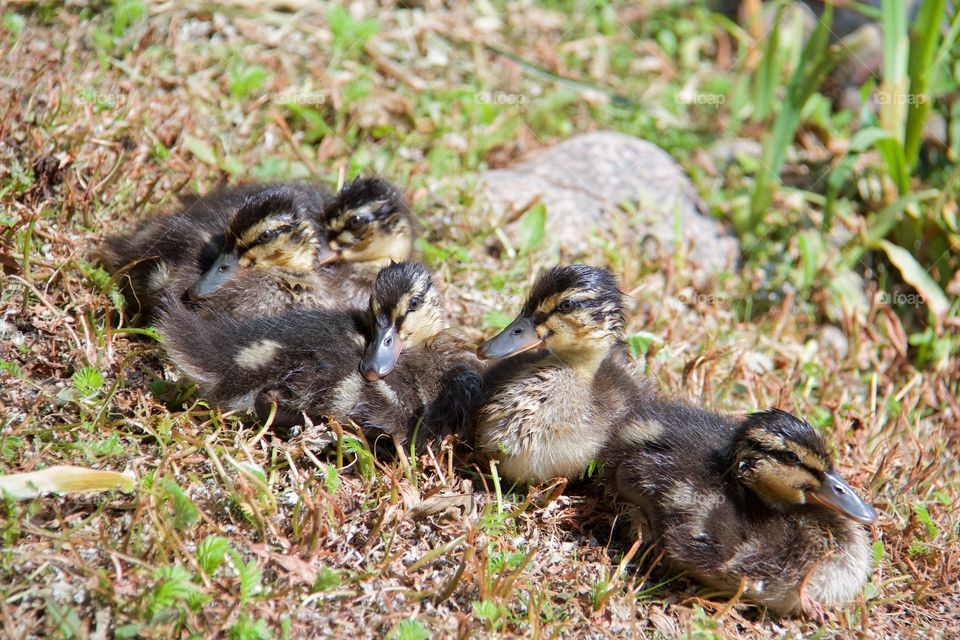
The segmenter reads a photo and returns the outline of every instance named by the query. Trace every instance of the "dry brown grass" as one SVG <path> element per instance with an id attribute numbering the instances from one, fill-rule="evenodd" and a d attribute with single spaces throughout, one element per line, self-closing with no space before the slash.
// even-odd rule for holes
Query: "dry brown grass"
<path id="1" fill-rule="evenodd" d="M 90 276 L 92 239 L 175 203 L 175 194 L 251 177 L 315 175 L 333 184 L 341 172 L 379 172 L 405 186 L 433 246 L 462 252 L 449 261 L 428 253 L 447 290 L 452 320 L 481 335 L 490 308 L 512 314 L 529 275 L 558 257 L 544 248 L 505 266 L 486 211 L 473 200 L 470 174 L 486 164 L 501 164 L 570 130 L 626 125 L 571 89 L 529 75 L 477 43 L 506 47 L 561 75 L 588 71 L 626 94 L 635 82 L 645 85 L 644 102 L 655 104 L 673 67 L 651 39 L 636 38 L 625 25 L 609 34 L 567 41 L 561 48 L 584 65 L 574 70 L 550 43 L 566 35 L 562 15 L 522 4 L 500 20 L 468 5 L 425 14 L 389 7 L 374 11 L 380 30 L 364 47 L 337 44 L 326 11 L 248 13 L 244 8 L 190 10 L 173 3 L 153 6 L 145 19 L 113 32 L 120 9 L 12 5 L 26 20 L 22 35 L 2 34 L 3 70 L 0 86 L 0 238 L 1 472 L 27 471 L 65 462 L 137 473 L 137 493 L 43 500 L 0 507 L 0 619 L 7 637 L 159 637 L 195 635 L 369 637 L 428 629 L 435 637 L 755 637 L 956 637 L 960 609 L 957 499 L 960 495 L 957 357 L 917 370 L 901 319 L 878 302 L 862 320 L 849 313 L 841 323 L 842 349 L 825 335 L 821 303 L 786 295 L 767 312 L 743 321 L 734 303 L 762 286 L 762 262 L 748 255 L 742 272 L 695 290 L 681 263 L 599 248 L 585 260 L 613 266 L 632 295 L 632 328 L 658 337 L 639 363 L 669 391 L 730 411 L 777 405 L 804 415 L 827 430 L 845 476 L 872 496 L 882 518 L 873 531 L 883 553 L 864 601 L 820 620 L 770 620 L 754 610 L 732 609 L 681 578 L 664 585 L 645 562 L 620 562 L 631 546 L 623 530 L 591 486 L 496 493 L 488 476 L 442 449 L 411 461 L 373 461 L 348 454 L 338 474 L 328 426 L 318 425 L 291 441 L 280 440 L 244 418 L 213 416 L 176 385 L 155 341 L 128 330 L 103 278 Z M 223 536 L 237 554 L 208 575 L 197 560 L 197 545 L 209 535 Z M 480 113 L 475 96 L 483 88 L 538 97 L 527 106 Z M 288 86 L 322 94 L 314 115 L 299 117 L 276 96 Z M 624 47 L 637 58 L 635 79 L 618 76 L 600 53 Z M 265 85 L 232 98 L 231 79 L 256 65 L 268 71 Z M 97 392 L 83 398 L 70 378 L 90 366 L 105 378 Z M 694 114 L 685 122 L 653 119 L 651 131 L 698 124 Z M 660 138 L 688 162 L 694 154 L 666 133 Z M 645 17 L 619 9 L 622 26 Z"/>

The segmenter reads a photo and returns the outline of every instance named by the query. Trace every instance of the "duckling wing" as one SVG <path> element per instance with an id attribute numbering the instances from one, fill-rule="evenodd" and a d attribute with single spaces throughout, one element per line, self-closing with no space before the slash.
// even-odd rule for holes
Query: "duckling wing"
<path id="1" fill-rule="evenodd" d="M 426 422 L 430 429 L 430 433 L 435 437 L 451 434 L 456 435 L 462 441 L 468 441 L 472 438 L 473 416 L 483 391 L 483 380 L 479 370 L 479 362 L 458 362 L 443 373 L 438 382 L 439 393 L 432 403 L 426 409 Z"/>

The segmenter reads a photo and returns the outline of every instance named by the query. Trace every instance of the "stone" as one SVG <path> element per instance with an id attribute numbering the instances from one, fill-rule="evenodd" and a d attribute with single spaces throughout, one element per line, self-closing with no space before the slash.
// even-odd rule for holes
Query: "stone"
<path id="1" fill-rule="evenodd" d="M 580 135 L 543 150 L 508 168 L 486 171 L 478 180 L 482 192 L 501 219 L 510 219 L 513 213 L 523 209 L 538 197 L 547 209 L 548 238 L 568 254 L 588 252 L 593 231 L 613 239 L 629 241 L 637 252 L 647 250 L 649 237 L 656 239 L 662 253 L 672 252 L 678 238 L 697 275 L 709 275 L 733 268 L 738 252 L 738 242 L 720 222 L 705 215 L 705 208 L 688 177 L 671 156 L 655 144 L 632 136 L 615 132 L 600 131 Z"/>

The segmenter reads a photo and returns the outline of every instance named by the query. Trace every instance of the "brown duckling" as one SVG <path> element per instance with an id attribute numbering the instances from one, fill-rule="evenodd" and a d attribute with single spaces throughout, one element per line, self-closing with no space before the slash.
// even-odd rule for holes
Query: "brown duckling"
<path id="1" fill-rule="evenodd" d="M 163 297 L 170 294 L 180 296 L 203 274 L 209 270 L 224 243 L 227 227 L 240 210 L 260 209 L 269 212 L 269 206 L 276 201 L 286 202 L 287 209 L 308 217 L 320 216 L 333 196 L 319 185 L 306 183 L 286 184 L 255 184 L 221 189 L 199 198 L 187 199 L 179 211 L 166 215 L 152 216 L 135 226 L 132 231 L 106 237 L 99 247 L 99 259 L 110 273 L 122 272 L 119 283 L 128 301 L 128 309 L 134 314 L 142 313 L 149 316 Z"/>
<path id="2" fill-rule="evenodd" d="M 484 376 L 484 394 L 475 419 L 476 444 L 479 452 L 498 461 L 498 473 L 512 481 L 532 483 L 557 477 L 576 478 L 587 469 L 640 390 L 625 367 L 623 299 L 612 274 L 605 270 L 584 265 L 552 267 L 538 278 L 518 317 L 496 336 L 479 345 L 478 355 L 485 358 L 506 358 L 492 366 Z"/>
<path id="3" fill-rule="evenodd" d="M 325 415 L 354 420 L 367 430 L 386 433 L 405 443 L 419 427 L 418 442 L 451 433 L 462 434 L 469 426 L 470 409 L 481 387 L 479 364 L 466 340 L 454 331 L 444 328 L 443 302 L 427 269 L 418 263 L 389 264 L 376 276 L 367 309 L 353 311 L 295 308 L 271 316 L 243 317 L 228 313 L 212 315 L 194 313 L 176 300 L 163 313 L 160 328 L 171 361 L 199 385 L 203 398 L 226 410 L 253 410 L 264 420 L 277 402 L 276 426 L 289 427 L 301 423 L 305 414 L 316 420 Z"/>
<path id="4" fill-rule="evenodd" d="M 257 314 L 271 313 L 295 304 L 317 308 L 351 308 L 366 304 L 374 278 L 381 268 L 392 261 L 408 259 L 412 246 L 412 217 L 401 195 L 391 184 L 377 177 L 354 180 L 338 192 L 319 218 L 297 210 L 295 201 L 275 199 L 264 207 L 256 203 L 239 211 L 228 226 L 222 250 L 208 270 L 188 288 L 189 298 L 207 308 Z"/>
<path id="5" fill-rule="evenodd" d="M 410 259 L 415 235 L 413 217 L 402 195 L 393 184 L 379 178 L 364 178 L 353 181 L 343 188 L 325 210 L 323 222 L 327 230 L 328 249 L 337 257 L 325 267 L 325 278 L 337 288 L 336 296 L 347 306 L 363 306 L 367 304 L 372 285 L 380 270 L 393 262 L 402 262 Z"/>
<path id="6" fill-rule="evenodd" d="M 780 410 L 766 410 L 738 420 L 684 404 L 649 398 L 636 405 L 633 415 L 622 423 L 604 451 L 604 470 L 619 499 L 635 507 L 645 537 L 663 554 L 668 564 L 727 594 L 741 593 L 744 600 L 766 606 L 779 615 L 837 605 L 857 598 L 871 572 L 870 538 L 863 525 L 875 522 L 876 512 L 838 475 L 821 436 L 808 423 Z"/>

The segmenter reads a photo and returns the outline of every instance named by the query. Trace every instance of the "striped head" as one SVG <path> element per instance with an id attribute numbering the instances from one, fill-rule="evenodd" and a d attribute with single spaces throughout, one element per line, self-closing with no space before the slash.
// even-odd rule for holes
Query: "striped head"
<path id="1" fill-rule="evenodd" d="M 479 346 L 478 355 L 489 358 L 510 356 L 533 348 L 546 347 L 563 360 L 589 362 L 596 366 L 624 336 L 624 318 L 623 297 L 612 274 L 603 269 L 578 264 L 553 267 L 540 276 L 534 285 L 518 317 L 500 333 Z"/>
<path id="2" fill-rule="evenodd" d="M 800 505 L 815 504 L 825 507 L 857 522 L 869 524 L 876 520 L 876 513 L 834 470 L 832 459 L 821 437 L 811 425 L 788 413 L 774 408 L 751 414 L 739 425 L 734 446 L 734 472 L 738 480 L 772 508 L 783 510 Z"/>
<path id="3" fill-rule="evenodd" d="M 391 263 L 380 271 L 373 285 L 369 308 L 369 324 L 371 328 L 371 336 L 360 364 L 360 374 L 369 381 L 374 381 L 388 374 L 394 367 L 404 349 L 421 345 L 444 328 L 443 298 L 433 285 L 431 273 L 421 263 Z"/>
<path id="4" fill-rule="evenodd" d="M 189 298 L 196 300 L 207 298 L 224 286 L 244 268 L 275 269 L 287 280 L 294 285 L 311 274 L 317 267 L 336 258 L 317 237 L 315 217 L 318 212 L 314 211 L 288 185 L 267 186 L 250 196 L 239 208 L 227 228 L 223 248 L 210 267 L 188 290 Z"/>
<path id="5" fill-rule="evenodd" d="M 379 178 L 365 178 L 355 180 L 344 187 L 327 208 L 324 215 L 329 247 L 343 261 L 367 263 L 384 267 L 391 262 L 407 260 L 412 252 L 413 224 L 410 212 L 400 192 L 388 182 Z"/>

